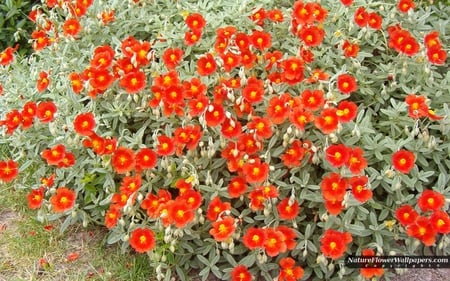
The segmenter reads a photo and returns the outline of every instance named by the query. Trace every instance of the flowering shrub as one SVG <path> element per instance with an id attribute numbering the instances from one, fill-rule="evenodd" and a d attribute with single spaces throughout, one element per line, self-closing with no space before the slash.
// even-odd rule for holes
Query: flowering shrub
<path id="1" fill-rule="evenodd" d="M 386 255 L 423 253 L 448 254 L 450 220 L 448 215 L 450 131 L 446 41 L 449 37 L 445 22 L 449 7 L 418 9 L 411 0 L 392 3 L 365 1 L 258 1 L 254 4 L 219 1 L 145 1 L 48 0 L 36 8 L 36 28 L 31 35 L 34 55 L 21 59 L 12 48 L 0 54 L 3 143 L 10 146 L 10 158 L 0 161 L 0 179 L 28 192 L 28 203 L 41 221 L 62 220 L 62 230 L 74 223 L 105 225 L 109 230 L 108 243 L 118 242 L 150 257 L 158 280 L 169 280 L 174 275 L 185 281 L 191 270 L 196 268 L 204 281 L 210 273 L 226 280 L 251 280 L 258 277 L 279 280 L 360 278 L 392 274 L 379 269 L 351 269 L 344 266 L 345 255 Z"/>

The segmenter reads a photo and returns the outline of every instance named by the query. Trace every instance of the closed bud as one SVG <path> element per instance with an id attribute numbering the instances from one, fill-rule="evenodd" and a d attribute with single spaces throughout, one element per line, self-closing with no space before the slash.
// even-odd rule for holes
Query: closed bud
<path id="1" fill-rule="evenodd" d="M 334 271 L 335 267 L 334 263 L 330 263 L 329 265 L 328 263 L 328 269 L 330 272 Z"/>

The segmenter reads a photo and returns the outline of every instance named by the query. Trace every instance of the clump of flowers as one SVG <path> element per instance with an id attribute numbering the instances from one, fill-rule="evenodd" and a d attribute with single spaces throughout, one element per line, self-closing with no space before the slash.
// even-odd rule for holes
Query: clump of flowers
<path id="1" fill-rule="evenodd" d="M 7 158 L 0 160 L 0 180 L 26 190 L 28 204 L 43 222 L 61 219 L 63 232 L 71 223 L 100 223 L 109 230 L 107 243 L 120 243 L 138 253 L 147 254 L 158 280 L 168 280 L 175 275 L 184 280 L 194 268 L 204 281 L 211 273 L 224 280 L 286 280 L 373 277 L 391 273 L 378 270 L 351 270 L 344 266 L 346 254 L 372 255 L 376 252 L 414 254 L 419 247 L 433 247 L 437 253 L 448 254 L 449 219 L 447 214 L 449 190 L 448 136 L 450 131 L 446 69 L 446 33 L 436 27 L 443 24 L 448 8 L 420 10 L 412 1 L 400 1 L 390 8 L 368 1 L 297 1 L 289 4 L 276 1 L 257 1 L 253 5 L 219 2 L 189 4 L 184 1 L 112 1 L 43 1 L 32 14 L 37 29 L 31 34 L 30 44 L 36 53 L 27 58 L 20 58 L 12 46 L 0 53 L 0 94 L 2 144 L 9 147 Z"/>

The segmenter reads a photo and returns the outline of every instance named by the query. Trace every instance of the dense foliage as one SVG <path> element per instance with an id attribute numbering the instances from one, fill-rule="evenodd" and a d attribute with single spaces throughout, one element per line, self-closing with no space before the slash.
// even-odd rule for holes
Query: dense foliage
<path id="1" fill-rule="evenodd" d="M 118 243 L 150 256 L 157 279 L 169 280 L 174 276 L 186 281 L 191 270 L 196 269 L 204 281 L 210 273 L 225 280 L 251 280 L 252 276 L 278 280 L 367 278 L 393 274 L 379 269 L 360 270 L 344 266 L 347 255 L 448 254 L 450 223 L 448 213 L 450 154 L 450 100 L 447 55 L 449 6 L 419 8 L 409 0 L 386 3 L 381 1 L 257 1 L 253 4 L 242 1 L 98 0 L 59 1 L 47 0 L 32 11 L 36 29 L 31 33 L 33 54 L 22 58 L 11 45 L 0 54 L 0 96 L 2 143 L 10 146 L 10 158 L 0 160 L 0 179 L 28 192 L 28 203 L 42 221 L 62 220 L 62 230 L 74 223 L 100 223 L 109 229 L 108 243 Z"/>

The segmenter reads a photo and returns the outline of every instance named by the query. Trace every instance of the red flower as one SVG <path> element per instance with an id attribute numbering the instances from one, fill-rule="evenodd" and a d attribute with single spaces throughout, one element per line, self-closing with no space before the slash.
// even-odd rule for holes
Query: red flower
<path id="1" fill-rule="evenodd" d="M 21 113 L 16 109 L 14 109 L 6 114 L 5 119 L 4 121 L 0 121 L 0 125 L 6 125 L 7 129 L 7 134 L 11 134 L 22 124 L 24 119 Z"/>
<path id="2" fill-rule="evenodd" d="M 246 191 L 248 187 L 246 183 L 246 180 L 244 176 L 238 176 L 231 179 L 227 187 L 230 198 L 237 198 L 244 194 Z"/>
<path id="3" fill-rule="evenodd" d="M 288 117 L 290 112 L 289 107 L 289 103 L 288 103 L 291 98 L 289 94 L 281 94 L 283 95 L 273 97 L 269 100 L 269 104 L 267 108 L 267 114 L 268 118 L 272 121 L 273 124 L 280 124 L 284 122 Z"/>
<path id="4" fill-rule="evenodd" d="M 89 81 L 91 86 L 95 89 L 100 91 L 104 91 L 110 87 L 114 81 L 114 77 L 110 72 L 108 69 L 96 68 L 92 68 L 91 70 L 90 68 L 91 74 L 91 78 Z"/>
<path id="5" fill-rule="evenodd" d="M 142 182 L 141 176 L 139 174 L 132 176 L 126 176 L 123 178 L 119 189 L 121 194 L 125 194 L 129 196 L 136 192 L 140 189 Z"/>
<path id="6" fill-rule="evenodd" d="M 143 170 L 146 169 L 151 169 L 155 167 L 157 163 L 157 155 L 155 151 L 149 148 L 142 148 L 135 154 L 136 169 L 138 172 Z"/>
<path id="7" fill-rule="evenodd" d="M 398 4 L 397 5 L 398 10 L 404 13 L 407 13 L 410 9 L 414 9 L 415 7 L 415 5 L 413 1 L 411 0 L 399 0 Z"/>
<path id="8" fill-rule="evenodd" d="M 64 158 L 66 153 L 66 149 L 64 145 L 62 144 L 58 144 L 48 149 L 45 149 L 42 153 L 42 157 L 46 160 L 48 165 L 57 165 L 62 162 Z"/>
<path id="9" fill-rule="evenodd" d="M 414 153 L 411 152 L 403 149 L 396 152 L 392 155 L 392 162 L 394 169 L 402 173 L 407 174 L 413 169 L 415 162 L 416 157 L 415 157 Z"/>
<path id="10" fill-rule="evenodd" d="M 39 78 L 36 86 L 39 93 L 44 92 L 48 87 L 50 83 L 50 80 L 48 76 L 48 73 L 44 71 L 41 71 L 39 74 Z"/>
<path id="11" fill-rule="evenodd" d="M 151 46 L 150 42 L 146 41 L 141 42 L 137 41 L 132 44 L 130 49 L 131 55 L 136 61 L 137 66 L 144 66 L 148 64 L 149 64 L 150 60 L 153 59 L 153 54 L 149 51 L 151 51 Z"/>
<path id="12" fill-rule="evenodd" d="M 120 87 L 124 88 L 127 93 L 132 94 L 136 93 L 140 91 L 145 88 L 147 80 L 145 75 L 144 72 L 140 71 L 136 71 L 125 74 L 120 80 L 119 83 Z"/>
<path id="13" fill-rule="evenodd" d="M 215 72 L 217 68 L 217 65 L 213 56 L 211 56 L 213 55 L 209 53 L 199 58 L 197 62 L 197 71 L 199 75 L 203 76 L 207 76 Z"/>
<path id="14" fill-rule="evenodd" d="M 131 232 L 129 240 L 130 245 L 136 252 L 140 253 L 144 253 L 151 250 L 155 247 L 156 243 L 155 235 L 153 231 L 151 229 L 145 228 L 136 228 Z"/>
<path id="15" fill-rule="evenodd" d="M 251 274 L 248 270 L 246 266 L 242 265 L 236 265 L 230 273 L 231 277 L 231 281 L 251 281 L 253 280 L 253 276 Z"/>
<path id="16" fill-rule="evenodd" d="M 54 120 L 54 119 L 57 109 L 56 105 L 51 101 L 46 101 L 48 102 L 40 102 L 37 107 L 36 116 L 42 123 L 48 123 Z"/>
<path id="17" fill-rule="evenodd" d="M 77 195 L 76 195 L 75 191 L 71 190 L 66 187 L 61 187 L 57 189 L 56 188 L 56 193 L 50 198 L 50 202 L 53 208 L 54 212 L 58 213 L 62 213 L 68 210 L 72 209 L 75 203 Z"/>
<path id="18" fill-rule="evenodd" d="M 353 44 L 348 40 L 345 40 L 343 44 L 342 48 L 344 52 L 344 56 L 348 58 L 356 58 L 358 54 L 359 50 L 359 46 L 357 43 Z"/>
<path id="19" fill-rule="evenodd" d="M 403 39 L 399 47 L 400 51 L 408 56 L 413 56 L 419 52 L 420 48 L 420 46 L 416 39 L 414 37 L 410 36 Z"/>
<path id="20" fill-rule="evenodd" d="M 237 119 L 233 118 L 226 118 L 221 126 L 221 132 L 223 136 L 224 137 L 230 139 L 238 137 L 242 134 L 242 125 Z"/>
<path id="21" fill-rule="evenodd" d="M 293 17 L 294 26 L 301 26 L 313 23 L 314 21 L 314 12 L 313 8 L 315 8 L 310 4 L 312 3 L 305 3 L 302 1 L 296 1 L 293 6 L 292 19 Z"/>
<path id="22" fill-rule="evenodd" d="M 251 16 L 248 17 L 256 24 L 262 26 L 266 17 L 266 10 L 263 8 L 261 8 L 254 12 L 253 12 Z"/>
<path id="23" fill-rule="evenodd" d="M 429 218 L 421 216 L 419 216 L 415 221 L 415 222 L 407 226 L 406 230 L 408 235 L 417 239 L 421 241 L 426 246 L 431 246 L 435 244 L 436 239 L 435 237 L 437 232 L 436 231 L 432 226 Z"/>
<path id="24" fill-rule="evenodd" d="M 181 197 L 177 197 L 177 198 L 173 203 L 169 205 L 168 210 L 168 215 L 171 219 L 172 223 L 178 228 L 182 228 L 194 220 L 195 216 L 194 210 L 190 208 L 189 204 Z"/>
<path id="25" fill-rule="evenodd" d="M 284 15 L 281 10 L 278 9 L 268 10 L 267 15 L 268 19 L 276 23 L 280 23 L 284 21 Z"/>
<path id="26" fill-rule="evenodd" d="M 94 49 L 94 53 L 93 57 L 90 61 L 90 66 L 94 68 L 107 68 L 111 66 L 113 62 L 115 54 L 114 50 L 111 46 L 107 45 L 103 45 L 105 46 L 99 46 Z"/>
<path id="27" fill-rule="evenodd" d="M 338 128 L 339 122 L 337 114 L 337 109 L 333 107 L 329 107 L 322 110 L 320 116 L 316 117 L 315 120 L 315 126 L 323 132 L 321 133 L 328 134 L 332 133 Z"/>
<path id="28" fill-rule="evenodd" d="M 314 25 L 308 25 L 310 26 L 305 26 L 300 29 L 298 33 L 298 35 L 303 42 L 304 42 L 306 46 L 312 47 L 319 46 L 322 42 L 324 38 L 325 34 L 325 31 L 321 28 Z"/>
<path id="29" fill-rule="evenodd" d="M 328 147 L 325 151 L 326 152 L 325 157 L 326 159 L 333 167 L 338 168 L 344 166 L 347 162 L 349 158 L 351 149 L 342 144 L 338 144 L 336 145 L 332 145 Z"/>
<path id="30" fill-rule="evenodd" d="M 444 65 L 446 61 L 447 57 L 447 52 L 443 49 L 440 47 L 433 47 L 428 49 L 427 50 L 427 57 L 430 63 L 437 65 Z"/>
<path id="31" fill-rule="evenodd" d="M 368 25 L 372 28 L 376 30 L 380 30 L 382 25 L 382 17 L 378 14 L 374 12 L 372 12 L 368 14 Z"/>
<path id="32" fill-rule="evenodd" d="M 210 127 L 214 127 L 222 124 L 226 117 L 225 112 L 225 110 L 222 104 L 220 104 L 214 103 L 207 106 L 207 108 L 205 112 L 205 118 L 206 124 Z"/>
<path id="33" fill-rule="evenodd" d="M 169 48 L 165 50 L 162 57 L 164 63 L 168 69 L 175 69 L 179 64 L 182 60 L 182 57 L 184 53 L 184 51 L 179 48 Z"/>
<path id="34" fill-rule="evenodd" d="M 339 201 L 343 200 L 348 186 L 348 183 L 346 179 L 341 177 L 340 174 L 335 173 L 331 173 L 327 176 L 323 178 L 320 184 L 321 189 L 323 198 L 330 201 L 335 200 Z"/>
<path id="35" fill-rule="evenodd" d="M 341 257 L 345 253 L 347 246 L 352 240 L 351 234 L 348 232 L 341 232 L 331 229 L 327 229 L 324 233 L 321 239 L 321 245 L 320 249 L 324 255 L 331 258 L 335 260 Z"/>
<path id="36" fill-rule="evenodd" d="M 218 196 L 216 196 L 209 203 L 206 216 L 208 220 L 212 221 L 212 222 L 217 220 L 217 219 L 221 217 L 221 214 L 225 213 L 231 209 L 231 206 L 229 202 L 222 202 Z"/>
<path id="37" fill-rule="evenodd" d="M 17 176 L 19 171 L 18 170 L 18 165 L 15 161 L 11 160 L 7 160 L 5 161 L 0 161 L 0 180 L 7 183 L 13 181 Z"/>
<path id="38" fill-rule="evenodd" d="M 325 103 L 324 92 L 321 90 L 309 90 L 307 89 L 302 92 L 301 96 L 302 104 L 303 104 L 305 109 L 309 110 L 314 111 L 321 109 Z"/>
<path id="39" fill-rule="evenodd" d="M 51 44 L 51 41 L 46 32 L 47 31 L 41 30 L 36 30 L 32 32 L 31 37 L 31 38 L 35 40 L 33 41 L 32 46 L 35 51 L 39 51 L 43 49 Z"/>
<path id="40" fill-rule="evenodd" d="M 428 189 L 424 191 L 423 191 L 419 198 L 418 199 L 417 203 L 419 207 L 423 212 L 432 211 L 436 211 L 442 208 L 445 204 L 445 197 L 441 193 Z"/>
<path id="41" fill-rule="evenodd" d="M 204 18 L 201 14 L 197 13 L 193 13 L 189 15 L 188 15 L 185 20 L 186 25 L 192 30 L 199 30 L 203 29 L 206 25 L 206 22 Z"/>
<path id="42" fill-rule="evenodd" d="M 162 156 L 168 156 L 174 154 L 174 153 L 176 149 L 175 145 L 175 141 L 171 138 L 165 135 L 160 135 L 162 136 L 158 136 L 158 143 L 156 149 L 156 151 L 157 155 Z"/>
<path id="43" fill-rule="evenodd" d="M 209 232 L 213 237 L 215 240 L 219 242 L 226 241 L 232 237 L 236 228 L 234 218 L 230 216 L 226 216 L 221 219 L 212 223 L 212 228 Z"/>
<path id="44" fill-rule="evenodd" d="M 241 56 L 233 53 L 231 52 L 226 52 L 222 54 L 220 54 L 220 56 L 223 62 L 223 67 L 225 71 L 229 73 L 230 72 L 235 68 L 239 66 L 241 61 Z"/>
<path id="45" fill-rule="evenodd" d="M 271 41 L 271 37 L 270 33 L 262 31 L 254 30 L 256 31 L 253 31 L 249 38 L 252 45 L 257 49 L 262 51 L 271 47 L 272 43 Z"/>
<path id="46" fill-rule="evenodd" d="M 304 79 L 304 62 L 302 59 L 295 57 L 290 57 L 281 62 L 281 67 L 283 70 L 282 74 L 283 78 L 284 81 L 290 85 L 294 85 L 300 82 Z"/>
<path id="47" fill-rule="evenodd" d="M 371 190 L 367 188 L 368 181 L 368 177 L 366 176 L 354 176 L 349 179 L 349 183 L 351 187 L 353 196 L 355 197 L 355 199 L 362 203 L 364 203 L 370 199 L 371 199 L 373 194 Z"/>
<path id="48" fill-rule="evenodd" d="M 68 19 L 64 22 L 63 27 L 64 35 L 67 36 L 75 37 L 78 35 L 82 28 L 80 22 L 75 18 L 71 18 L 69 19 Z"/>
<path id="49" fill-rule="evenodd" d="M 69 77 L 68 77 L 71 82 L 71 86 L 74 93 L 77 94 L 78 94 L 83 90 L 84 84 L 83 80 L 80 74 L 73 72 L 69 74 Z"/>
<path id="50" fill-rule="evenodd" d="M 360 27 L 364 27 L 368 24 L 369 16 L 368 12 L 366 11 L 364 7 L 360 7 L 355 11 L 354 16 L 354 20 L 356 24 Z"/>
<path id="51" fill-rule="evenodd" d="M 442 44 L 439 38 L 439 32 L 437 31 L 431 31 L 424 36 L 424 42 L 425 46 L 427 49 L 440 48 L 442 47 Z"/>
<path id="52" fill-rule="evenodd" d="M 180 195 L 176 198 L 179 199 L 185 200 L 186 205 L 189 209 L 194 210 L 198 209 L 201 206 L 202 202 L 202 198 L 203 200 L 201 193 L 191 188 L 192 189 L 186 189 L 185 191 L 181 191 L 184 190 L 178 186 L 175 186 L 179 189 Z"/>
<path id="53" fill-rule="evenodd" d="M 448 213 L 444 211 L 440 210 L 436 210 L 438 211 L 434 211 L 430 217 L 430 221 L 431 225 L 437 233 L 445 234 L 449 234 L 450 232 L 450 218 Z"/>
<path id="54" fill-rule="evenodd" d="M 269 164 L 259 161 L 250 161 L 246 163 L 245 163 L 242 168 L 244 173 L 246 177 L 247 182 L 251 184 L 256 183 L 261 183 L 265 181 L 267 179 L 269 171 Z"/>
<path id="55" fill-rule="evenodd" d="M 244 235 L 242 239 L 243 244 L 249 249 L 252 250 L 260 248 L 263 248 L 266 240 L 266 232 L 261 228 L 251 227 L 246 230 Z"/>
<path id="56" fill-rule="evenodd" d="M 266 236 L 266 237 L 264 245 L 264 249 L 266 253 L 269 257 L 274 257 L 282 253 L 286 252 L 287 248 L 285 241 L 285 237 L 283 233 L 281 231 L 271 228 L 267 228 L 266 230 L 265 228 Z"/>
<path id="57" fill-rule="evenodd" d="M 264 83 L 263 81 L 259 79 L 254 77 L 250 77 L 247 82 L 247 84 L 244 88 L 242 92 L 242 95 L 244 99 L 248 102 L 252 104 L 258 103 L 262 101 L 264 96 Z"/>
<path id="58" fill-rule="evenodd" d="M 279 281 L 293 281 L 298 280 L 302 278 L 304 274 L 304 272 L 303 268 L 299 266 L 295 266 L 295 260 L 289 257 L 286 257 L 281 259 L 279 263 L 280 267 L 280 272 L 278 278 Z"/>
<path id="59" fill-rule="evenodd" d="M 278 213 L 280 217 L 280 219 L 286 220 L 290 220 L 295 219 L 298 215 L 300 208 L 299 204 L 295 199 L 291 202 L 290 198 L 286 197 L 279 202 L 277 206 Z"/>
<path id="60" fill-rule="evenodd" d="M 307 123 L 314 121 L 314 117 L 312 113 L 309 111 L 304 110 L 302 107 L 295 107 L 290 114 L 289 117 L 290 122 L 292 122 L 296 128 L 302 131 L 304 131 Z M 320 120 L 321 124 L 318 126 L 325 126 L 326 120 L 324 119 Z M 331 121 L 335 122 L 333 120 L 329 119 L 327 119 L 331 122 Z M 337 117 L 336 120 L 337 122 Z M 333 130 L 334 131 L 335 127 Z"/>
<path id="61" fill-rule="evenodd" d="M 270 119 L 257 116 L 254 116 L 251 121 L 250 120 L 247 124 L 247 128 L 250 130 L 254 130 L 255 136 L 260 139 L 268 139 L 272 136 L 273 132 L 271 128 L 271 124 Z"/>
<path id="62" fill-rule="evenodd" d="M 115 172 L 120 174 L 124 174 L 131 171 L 135 166 L 135 156 L 133 150 L 130 149 L 125 147 L 118 147 L 114 152 L 112 156 L 112 160 L 111 160 L 113 168 Z"/>
<path id="63" fill-rule="evenodd" d="M 28 207 L 31 209 L 36 209 L 40 208 L 43 202 L 44 196 L 44 192 L 45 190 L 43 186 L 39 187 L 41 188 L 36 189 L 32 189 L 28 195 L 27 194 L 27 199 Z"/>
<path id="64" fill-rule="evenodd" d="M 287 250 L 292 250 L 297 246 L 297 242 L 296 241 L 297 235 L 295 231 L 293 229 L 283 225 L 278 225 L 280 226 L 276 227 L 276 231 L 277 231 L 281 232 L 284 236 L 284 241 L 286 245 Z"/>
<path id="65" fill-rule="evenodd" d="M 299 140 L 294 140 L 289 148 L 287 148 L 284 154 L 280 157 L 282 160 L 285 166 L 289 168 L 292 167 L 298 167 L 300 166 L 306 151 L 301 141 Z"/>
<path id="66" fill-rule="evenodd" d="M 364 152 L 360 147 L 356 147 L 350 150 L 350 154 L 347 162 L 346 165 L 352 174 L 356 175 L 361 173 L 367 166 L 367 161 L 364 157 Z"/>
<path id="67" fill-rule="evenodd" d="M 121 215 L 120 209 L 112 205 L 106 213 L 105 216 L 105 226 L 109 229 L 111 229 L 116 226 Z"/>
<path id="68" fill-rule="evenodd" d="M 417 211 L 410 205 L 403 205 L 395 210 L 395 215 L 400 224 L 404 226 L 407 226 L 415 222 L 415 221 L 419 215 Z"/>
<path id="69" fill-rule="evenodd" d="M 337 79 L 337 86 L 339 91 L 344 94 L 351 94 L 351 93 L 356 91 L 358 87 L 357 88 L 357 83 L 355 78 L 351 75 L 347 74 L 340 74 Z"/>
<path id="70" fill-rule="evenodd" d="M 355 119 L 357 115 L 358 108 L 355 102 L 345 100 L 341 101 L 338 105 L 336 114 L 337 114 L 339 122 L 344 123 L 349 122 Z"/>
<path id="71" fill-rule="evenodd" d="M 90 112 L 86 113 L 82 113 L 77 115 L 73 123 L 74 127 L 74 130 L 80 135 L 85 136 L 89 136 L 93 134 L 96 123 L 95 121 L 94 114 Z"/>
<path id="72" fill-rule="evenodd" d="M 353 2 L 353 0 L 340 0 L 343 5 L 346 6 L 350 6 Z"/>
<path id="73" fill-rule="evenodd" d="M 14 59 L 14 52 L 17 50 L 18 46 L 17 44 L 17 46 L 13 48 L 11 47 L 7 47 L 4 51 L 0 52 L 0 65 L 5 66 L 11 63 Z"/>
<path id="74" fill-rule="evenodd" d="M 324 204 L 327 211 L 328 212 L 332 215 L 334 215 L 336 216 L 340 214 L 344 208 L 343 204 L 343 200 L 325 200 Z"/>
<path id="75" fill-rule="evenodd" d="M 64 155 L 63 159 L 57 164 L 58 168 L 67 168 L 73 166 L 75 163 L 75 156 L 74 154 L 70 152 L 66 152 Z"/>
<path id="76" fill-rule="evenodd" d="M 426 97 L 424 96 L 418 96 L 413 94 L 409 94 L 405 99 L 405 103 L 408 105 L 408 115 L 412 118 L 416 119 L 427 116 L 428 114 L 429 107 L 426 103 Z"/>
<path id="77" fill-rule="evenodd" d="M 384 270 L 383 268 L 379 268 L 375 267 L 373 268 L 361 268 L 360 271 L 361 276 L 362 276 L 367 279 L 370 279 L 374 277 L 380 277 L 384 274 Z M 362 256 L 367 257 L 373 257 L 375 256 L 375 252 L 372 249 L 368 248 L 362 250 Z"/>
<path id="78" fill-rule="evenodd" d="M 201 34 L 201 30 L 195 30 L 193 31 L 189 31 L 185 32 L 184 41 L 187 46 L 192 46 L 198 42 L 201 38 L 202 32 Z"/>

